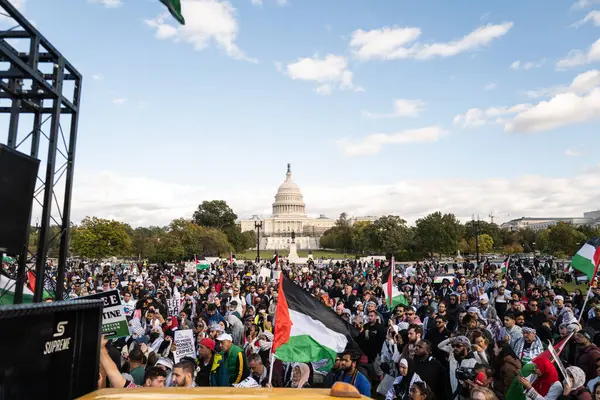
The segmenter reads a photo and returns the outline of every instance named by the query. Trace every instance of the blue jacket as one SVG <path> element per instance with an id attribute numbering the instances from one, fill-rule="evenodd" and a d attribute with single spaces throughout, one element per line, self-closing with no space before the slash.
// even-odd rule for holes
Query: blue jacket
<path id="1" fill-rule="evenodd" d="M 371 385 L 369 381 L 362 373 L 357 371 L 356 380 L 355 378 L 354 384 L 352 381 L 353 378 L 352 375 L 348 375 L 343 372 L 337 377 L 337 381 L 345 382 L 346 383 L 353 384 L 362 396 L 371 397 Z"/>

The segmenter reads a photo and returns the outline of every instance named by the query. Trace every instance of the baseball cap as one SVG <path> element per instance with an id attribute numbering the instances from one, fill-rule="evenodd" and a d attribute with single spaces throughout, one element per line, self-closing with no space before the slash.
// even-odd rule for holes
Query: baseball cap
<path id="1" fill-rule="evenodd" d="M 217 337 L 217 340 L 220 341 L 228 340 L 231 341 L 233 340 L 231 335 L 227 333 L 222 333 L 221 335 Z"/>
<path id="2" fill-rule="evenodd" d="M 204 338 L 199 344 L 210 349 L 213 351 L 215 351 L 215 343 L 213 339 L 209 338 Z"/>

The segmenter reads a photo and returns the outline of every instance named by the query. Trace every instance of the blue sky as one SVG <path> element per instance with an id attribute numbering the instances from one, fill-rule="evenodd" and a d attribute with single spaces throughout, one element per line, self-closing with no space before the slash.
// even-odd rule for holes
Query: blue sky
<path id="1" fill-rule="evenodd" d="M 241 216 L 268 213 L 277 185 L 283 180 L 287 161 L 292 163 L 295 179 L 303 190 L 309 213 L 398 214 L 411 221 L 437 208 L 467 218 L 472 213 L 496 213 L 501 220 L 524 215 L 569 215 L 600 207 L 598 159 L 592 150 L 600 146 L 596 115 L 600 115 L 600 44 L 593 46 L 600 36 L 600 5 L 595 0 L 549 1 L 460 2 L 401 0 L 182 0 L 186 27 L 177 27 L 158 0 L 65 0 L 62 8 L 43 0 L 26 0 L 22 11 L 85 76 L 78 145 L 74 221 L 91 214 L 124 220 L 133 224 L 164 223 L 175 217 L 190 215 L 199 201 L 216 198 L 227 200 Z"/>

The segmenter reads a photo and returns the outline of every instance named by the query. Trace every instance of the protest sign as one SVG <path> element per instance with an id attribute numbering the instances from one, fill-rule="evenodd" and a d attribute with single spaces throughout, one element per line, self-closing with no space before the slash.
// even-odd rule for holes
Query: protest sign
<path id="1" fill-rule="evenodd" d="M 125 312 L 117 289 L 109 291 L 95 294 L 74 299 L 79 300 L 99 299 L 103 300 L 104 308 L 103 306 L 102 333 L 106 339 L 113 339 L 130 335 L 129 328 Z"/>
<path id="2" fill-rule="evenodd" d="M 271 277 L 271 272 L 270 268 L 262 267 L 259 274 L 259 277 L 262 277 L 264 282 L 265 281 Z"/>
<path id="3" fill-rule="evenodd" d="M 176 345 L 176 351 L 174 357 L 176 364 L 184 357 L 188 357 L 195 358 L 196 355 L 193 332 L 190 328 L 185 330 L 175 330 L 174 340 Z"/>
<path id="4" fill-rule="evenodd" d="M 180 299 L 178 298 L 174 298 L 172 299 L 167 299 L 167 303 L 169 316 L 177 316 L 179 315 L 180 307 Z"/>

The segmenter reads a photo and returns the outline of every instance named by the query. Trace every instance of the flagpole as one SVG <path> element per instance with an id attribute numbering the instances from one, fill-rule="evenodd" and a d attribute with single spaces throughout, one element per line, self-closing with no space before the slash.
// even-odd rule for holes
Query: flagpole
<path id="1" fill-rule="evenodd" d="M 274 352 L 270 352 L 270 362 L 269 373 L 268 384 L 271 389 L 272 387 L 272 380 L 274 364 L 275 356 Z"/>

